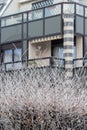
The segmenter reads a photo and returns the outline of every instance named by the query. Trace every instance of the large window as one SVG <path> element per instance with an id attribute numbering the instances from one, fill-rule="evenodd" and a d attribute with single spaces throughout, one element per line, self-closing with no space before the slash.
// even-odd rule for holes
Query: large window
<path id="1" fill-rule="evenodd" d="M 53 47 L 53 56 L 59 58 L 63 58 L 63 46 L 55 46 L 57 47 Z"/>
<path id="2" fill-rule="evenodd" d="M 5 63 L 12 62 L 21 61 L 22 56 L 22 52 L 21 48 L 16 48 L 18 49 L 14 49 L 10 50 L 12 49 L 6 50 L 4 50 L 4 54 L 3 61 Z"/>
<path id="3" fill-rule="evenodd" d="M 11 62 L 12 62 L 12 50 L 5 50 L 4 53 L 4 58 L 3 59 L 4 63 Z"/>
<path id="4" fill-rule="evenodd" d="M 63 39 L 58 39 L 60 40 L 53 40 L 52 43 L 52 55 L 54 58 L 53 59 L 53 63 L 52 64 L 59 66 L 63 66 L 64 65 L 64 61 L 62 60 L 63 58 Z M 57 59 L 56 60 L 56 58 L 57 58 Z"/>
<path id="5" fill-rule="evenodd" d="M 12 49 L 8 50 L 4 50 L 4 53 L 3 62 L 6 63 L 6 67 L 5 65 L 6 69 L 6 70 L 10 70 L 14 68 L 15 69 L 21 68 L 21 62 L 18 61 L 21 61 L 22 57 L 22 52 L 21 48 L 16 48 L 18 49 L 14 49 L 10 50 Z"/>
<path id="6" fill-rule="evenodd" d="M 13 50 L 14 52 L 14 62 L 17 61 L 21 61 L 22 57 L 22 49 L 21 48 L 18 48 Z"/>
<path id="7" fill-rule="evenodd" d="M 22 47 L 21 43 L 14 44 L 13 42 L 13 44 L 3 45 L 2 48 L 2 63 L 5 63 L 5 66 L 7 70 L 11 69 L 10 70 L 13 68 L 20 68 L 22 64 L 21 65 L 22 55 Z"/>
<path id="8" fill-rule="evenodd" d="M 52 43 L 52 56 L 59 58 L 63 58 L 63 39 L 59 39 L 57 40 L 53 40 Z"/>

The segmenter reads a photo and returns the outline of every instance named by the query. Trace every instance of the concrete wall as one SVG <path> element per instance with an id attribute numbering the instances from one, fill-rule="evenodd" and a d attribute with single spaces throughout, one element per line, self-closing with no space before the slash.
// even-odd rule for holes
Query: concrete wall
<path id="1" fill-rule="evenodd" d="M 42 58 L 46 57 L 50 57 L 51 55 L 51 41 L 47 41 L 49 42 L 35 43 L 36 44 L 32 43 L 34 44 L 29 43 L 29 59 Z M 43 59 L 45 60 L 40 60 L 36 61 L 36 63 L 38 66 L 42 66 L 43 65 L 44 66 L 49 65 L 50 60 L 48 59 Z"/>

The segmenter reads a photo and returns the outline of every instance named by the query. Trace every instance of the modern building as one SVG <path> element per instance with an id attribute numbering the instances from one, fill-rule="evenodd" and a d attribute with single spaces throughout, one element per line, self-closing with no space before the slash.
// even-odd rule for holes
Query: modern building
<path id="1" fill-rule="evenodd" d="M 27 66 L 44 66 L 55 65 L 60 67 L 64 67 L 67 70 L 73 70 L 73 68 L 78 67 L 87 66 L 87 12 L 87 5 L 86 0 L 10 0 L 7 8 L 4 10 L 0 19 L 0 60 L 2 68 L 7 70 L 12 69 L 16 69 L 21 68 Z"/>

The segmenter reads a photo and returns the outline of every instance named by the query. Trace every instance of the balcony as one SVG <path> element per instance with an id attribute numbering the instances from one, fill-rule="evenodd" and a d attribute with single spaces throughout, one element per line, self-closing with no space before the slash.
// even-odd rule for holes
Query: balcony
<path id="1" fill-rule="evenodd" d="M 36 9 L 25 12 L 20 13 L 11 15 L 9 16 L 3 17 L 0 19 L 1 23 L 0 27 L 1 33 L 1 39 L 0 43 L 2 44 L 6 43 L 5 44 L 9 42 L 13 42 L 19 40 L 29 40 L 37 38 L 40 38 L 48 36 L 57 35 L 62 35 L 63 33 L 63 16 L 63 12 L 65 13 L 69 12 L 74 14 L 75 22 L 75 34 L 87 35 L 87 8 L 86 6 L 75 3 L 65 2 L 67 3 L 60 3 L 53 5 L 48 6 L 44 8 Z"/>
<path id="2" fill-rule="evenodd" d="M 61 13 L 62 15 L 61 10 L 61 4 L 57 4 L 59 5 L 55 5 L 44 8 L 33 10 L 30 11 L 17 14 L 16 14 L 9 16 L 1 18 L 1 44 L 18 40 L 29 39 L 29 40 L 31 39 L 38 38 L 50 35 L 61 34 L 62 30 L 62 24 Z"/>
<path id="3" fill-rule="evenodd" d="M 34 68 L 49 67 L 47 66 L 53 67 L 57 67 L 61 69 L 64 69 L 65 67 L 65 60 L 63 59 L 58 58 L 54 57 L 42 57 L 44 58 L 39 58 L 31 59 L 24 61 L 9 62 L 8 62 L 1 64 L 0 65 L 0 71 L 6 71 L 19 70 L 29 68 Z M 73 62 L 73 66 L 74 72 L 76 70 L 83 69 L 84 71 L 84 67 L 87 71 L 87 58 L 80 58 L 78 59 L 74 59 Z"/>

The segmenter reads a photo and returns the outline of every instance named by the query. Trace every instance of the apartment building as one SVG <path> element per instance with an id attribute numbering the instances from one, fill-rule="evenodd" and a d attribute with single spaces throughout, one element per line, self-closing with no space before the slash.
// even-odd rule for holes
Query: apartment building
<path id="1" fill-rule="evenodd" d="M 33 0 L 10 0 L 9 5 L 4 11 L 1 18 L 0 19 L 0 60 L 2 68 L 9 70 L 10 69 L 16 69 L 28 66 L 47 66 L 52 65 L 56 66 L 63 67 L 67 70 L 73 70 L 73 68 L 78 67 L 87 66 L 87 12 L 87 5 L 86 0 Z"/>

